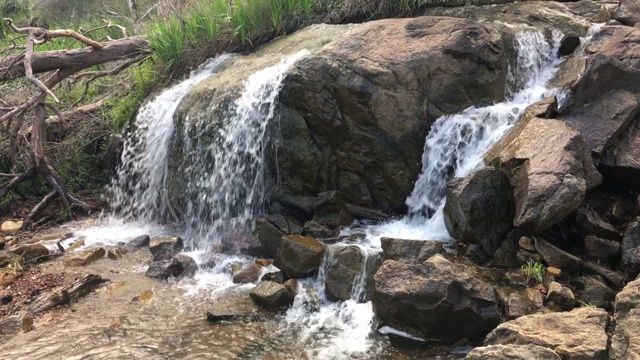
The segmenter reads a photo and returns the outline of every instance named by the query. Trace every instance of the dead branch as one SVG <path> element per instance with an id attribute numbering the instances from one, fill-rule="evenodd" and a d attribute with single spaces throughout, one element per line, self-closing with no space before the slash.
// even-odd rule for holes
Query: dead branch
<path id="1" fill-rule="evenodd" d="M 25 77 L 33 84 L 38 88 L 52 97 L 55 102 L 59 102 L 59 101 L 53 92 L 47 87 L 37 78 L 33 75 L 33 71 L 31 65 L 31 57 L 32 59 L 35 43 L 35 36 L 33 31 L 29 29 L 27 37 L 26 50 L 24 59 Z"/>
<path id="2" fill-rule="evenodd" d="M 67 29 L 50 30 L 36 27 L 31 27 L 19 28 L 15 26 L 11 18 L 3 18 L 3 21 L 6 21 L 9 27 L 15 32 L 19 34 L 33 34 L 36 39 L 44 42 L 57 37 L 71 37 L 95 49 L 101 50 L 105 46 L 73 30 Z"/>
<path id="3" fill-rule="evenodd" d="M 47 296 L 38 299 L 32 303 L 28 310 L 29 313 L 34 314 L 40 313 L 60 305 L 65 305 L 78 300 L 87 295 L 105 283 L 109 281 L 109 279 L 105 279 L 97 275 L 90 274 L 78 280 L 71 285 L 64 288 L 58 291 L 53 292 Z"/>

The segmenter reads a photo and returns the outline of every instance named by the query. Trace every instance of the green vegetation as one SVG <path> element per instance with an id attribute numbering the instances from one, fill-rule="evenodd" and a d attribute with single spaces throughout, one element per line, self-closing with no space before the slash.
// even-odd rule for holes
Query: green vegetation
<path id="1" fill-rule="evenodd" d="M 535 280 L 535 283 L 538 284 L 542 283 L 544 278 L 545 272 L 546 270 L 543 264 L 529 260 L 526 264 L 521 267 L 521 271 L 526 277 L 527 284 L 530 284 L 532 280 Z"/>

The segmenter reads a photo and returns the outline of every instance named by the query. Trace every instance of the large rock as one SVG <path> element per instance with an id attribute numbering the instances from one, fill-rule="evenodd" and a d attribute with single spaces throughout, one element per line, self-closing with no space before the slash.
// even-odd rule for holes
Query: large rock
<path id="1" fill-rule="evenodd" d="M 576 221 L 586 234 L 602 237 L 606 239 L 619 240 L 622 238 L 620 232 L 593 210 L 583 206 L 576 211 Z"/>
<path id="2" fill-rule="evenodd" d="M 565 311 L 572 310 L 575 306 L 575 298 L 573 293 L 570 288 L 565 287 L 558 283 L 553 280 L 549 285 L 546 301 L 552 303 L 552 305 L 557 307 Z"/>
<path id="3" fill-rule="evenodd" d="M 612 90 L 612 91 L 584 105 L 572 112 L 560 118 L 584 136 L 588 149 L 599 156 L 607 146 L 610 146 L 616 138 L 620 136 L 625 129 L 627 129 L 640 110 L 640 104 L 632 92 L 624 90 Z"/>
<path id="4" fill-rule="evenodd" d="M 514 204 L 513 193 L 507 177 L 495 169 L 488 167 L 479 170 L 463 178 L 454 179 L 447 184 L 446 201 L 444 211 L 444 218 L 447 229 L 452 237 L 460 241 L 479 244 L 487 255 L 492 256 L 500 246 L 512 225 L 514 218 Z"/>
<path id="5" fill-rule="evenodd" d="M 6 234 L 12 234 L 20 231 L 23 225 L 23 221 L 19 220 L 17 221 L 7 220 L 9 221 L 4 221 L 0 226 L 0 232 Z"/>
<path id="6" fill-rule="evenodd" d="M 526 232 L 539 233 L 567 216 L 581 204 L 587 190 L 599 184 L 601 179 L 594 166 L 589 152 L 581 135 L 561 121 L 535 118 L 524 118 L 510 132 L 485 155 L 486 162 L 505 172 L 514 189 L 515 213 L 514 226 Z"/>
<path id="7" fill-rule="evenodd" d="M 621 246 L 622 260 L 623 267 L 626 273 L 633 277 L 637 276 L 640 272 L 640 220 L 630 224 L 625 232 Z"/>
<path id="8" fill-rule="evenodd" d="M 198 270 L 198 266 L 194 259 L 188 256 L 181 254 L 179 254 L 174 256 L 171 260 L 152 261 L 146 272 L 146 276 L 153 278 L 161 279 L 189 277 L 193 277 Z"/>
<path id="9" fill-rule="evenodd" d="M 179 253 L 184 247 L 182 239 L 179 237 L 159 237 L 150 240 L 149 247 L 150 251 L 153 256 L 153 261 L 169 260 L 175 255 Z"/>
<path id="10" fill-rule="evenodd" d="M 62 263 L 66 266 L 73 267 L 85 266 L 88 265 L 105 257 L 106 253 L 105 249 L 101 247 L 89 249 L 79 254 L 72 254 L 64 259 Z"/>
<path id="11" fill-rule="evenodd" d="M 380 239 L 384 257 L 385 260 L 405 261 L 415 263 L 420 263 L 436 254 L 444 252 L 443 241 L 423 240 L 415 240 L 384 237 Z"/>
<path id="12" fill-rule="evenodd" d="M 604 282 L 591 276 L 584 276 L 571 280 L 571 285 L 579 292 L 579 298 L 582 303 L 600 308 L 604 308 L 606 310 L 610 310 L 611 304 L 615 297 L 615 292 L 608 287 Z"/>
<path id="13" fill-rule="evenodd" d="M 569 312 L 529 315 L 501 324 L 490 333 L 484 340 L 484 345 L 510 344 L 517 345 L 533 344 L 548 348 L 555 351 L 564 359 L 574 360 L 599 359 L 606 359 L 607 345 L 608 339 L 606 329 L 609 323 L 609 316 L 605 310 L 587 307 L 575 309 Z"/>
<path id="14" fill-rule="evenodd" d="M 371 251 L 355 246 L 348 246 L 330 250 L 332 251 L 327 270 L 325 286 L 326 295 L 329 300 L 336 301 L 352 299 L 359 301 L 366 301 L 368 297 L 371 287 L 372 276 L 382 264 L 382 257 L 380 253 Z"/>
<path id="15" fill-rule="evenodd" d="M 260 265 L 256 264 L 252 264 L 245 268 L 239 271 L 233 275 L 232 280 L 233 283 L 243 284 L 248 283 L 253 283 L 257 282 L 261 278 L 264 267 Z"/>
<path id="16" fill-rule="evenodd" d="M 333 228 L 349 225 L 353 222 L 352 216 L 347 208 L 343 193 L 339 191 L 326 191 L 328 192 L 319 193 L 313 221 L 319 224 Z"/>
<path id="17" fill-rule="evenodd" d="M 614 18 L 619 21 L 624 25 L 633 26 L 640 22 L 640 2 L 637 0 L 620 0 L 619 3 L 614 12 Z"/>
<path id="18" fill-rule="evenodd" d="M 269 309 L 273 309 L 273 310 L 288 306 L 293 302 L 295 295 L 285 284 L 280 284 L 270 281 L 264 281 L 259 284 L 253 289 L 251 290 L 250 295 L 251 299 L 255 301 L 259 305 Z"/>
<path id="19" fill-rule="evenodd" d="M 609 359 L 614 360 L 619 360 L 640 359 L 640 280 L 636 280 L 627 284 L 623 290 L 616 295 L 614 306 L 614 327 L 612 333 L 609 354 Z"/>
<path id="20" fill-rule="evenodd" d="M 26 263 L 33 262 L 46 256 L 49 255 L 49 250 L 44 246 L 40 244 L 28 244 L 26 245 L 22 245 L 12 249 L 8 251 L 13 254 L 21 256 Z"/>
<path id="21" fill-rule="evenodd" d="M 412 264 L 390 260 L 385 261 L 374 277 L 374 292 L 372 299 L 375 312 L 382 322 L 394 328 L 413 333 L 424 338 L 450 342 L 463 338 L 475 340 L 481 339 L 501 321 L 496 296 L 493 287 L 479 276 L 478 270 L 474 267 L 452 262 L 441 255 L 435 255 L 420 264 Z"/>
<path id="22" fill-rule="evenodd" d="M 621 250 L 621 245 L 617 242 L 599 238 L 595 236 L 586 236 L 584 240 L 584 244 L 587 255 L 591 258 L 595 259 L 608 260 L 615 260 L 619 258 Z"/>
<path id="23" fill-rule="evenodd" d="M 302 278 L 311 276 L 317 272 L 323 261 L 326 245 L 313 238 L 299 235 L 289 235 L 282 238 L 282 243 L 274 259 L 274 265 L 291 277 Z"/>
<path id="24" fill-rule="evenodd" d="M 624 285 L 625 276 L 623 274 L 616 272 L 601 265 L 588 261 L 583 262 L 583 271 L 587 273 L 600 276 L 611 286 L 617 289 L 621 289 Z"/>
<path id="25" fill-rule="evenodd" d="M 289 233 L 278 226 L 275 220 L 286 220 L 281 216 L 262 215 L 264 216 L 258 216 L 255 221 L 255 226 L 254 233 L 262 246 L 269 256 L 275 256 L 282 242 L 282 237 Z"/>
<path id="26" fill-rule="evenodd" d="M 528 345 L 492 345 L 473 349 L 464 359 L 467 360 L 549 360 L 561 360 L 560 356 L 551 350 L 540 346 L 530 344 Z"/>
<path id="27" fill-rule="evenodd" d="M 582 263 L 581 259 L 562 250 L 540 238 L 535 238 L 535 245 L 536 251 L 540 254 L 547 265 L 561 269 L 565 273 L 570 273 L 579 270 Z"/>

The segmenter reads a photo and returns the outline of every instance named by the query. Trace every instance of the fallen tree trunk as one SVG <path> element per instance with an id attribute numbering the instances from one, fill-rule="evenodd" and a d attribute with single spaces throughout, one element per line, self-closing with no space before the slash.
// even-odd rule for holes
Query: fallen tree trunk
<path id="1" fill-rule="evenodd" d="M 60 305 L 65 305 L 74 302 L 87 295 L 105 283 L 109 281 L 109 279 L 104 279 L 98 275 L 90 274 L 78 280 L 71 285 L 64 288 L 58 291 L 53 292 L 46 296 L 38 299 L 28 308 L 28 312 L 32 314 L 37 314 L 45 311 Z"/>
<path id="2" fill-rule="evenodd" d="M 31 56 L 31 67 L 34 74 L 47 72 L 55 70 L 69 69 L 73 69 L 77 72 L 100 64 L 133 58 L 150 54 L 150 45 L 144 36 L 135 36 L 107 42 L 102 49 L 95 49 L 88 47 L 80 49 L 36 52 Z M 25 68 L 23 63 L 24 55 L 13 55 L 0 59 L 0 81 L 8 80 L 20 77 L 25 76 Z"/>

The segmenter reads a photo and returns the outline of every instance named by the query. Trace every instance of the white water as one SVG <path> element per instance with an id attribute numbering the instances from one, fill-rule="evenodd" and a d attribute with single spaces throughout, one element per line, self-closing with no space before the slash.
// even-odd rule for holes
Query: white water
<path id="1" fill-rule="evenodd" d="M 173 231 L 185 234 L 196 250 L 190 253 L 200 263 L 206 260 L 203 248 L 218 243 L 236 229 L 249 228 L 249 222 L 263 204 L 267 180 L 264 176 L 265 129 L 274 112 L 277 97 L 285 72 L 306 53 L 299 53 L 274 66 L 258 72 L 248 78 L 243 92 L 220 126 L 217 141 L 204 145 L 191 140 L 199 138 L 188 131 L 194 128 L 201 134 L 211 130 L 195 119 L 187 119 L 182 134 L 174 128 L 173 113 L 188 90 L 214 72 L 226 58 L 218 58 L 198 70 L 188 79 L 166 90 L 142 109 L 135 123 L 137 128 L 125 142 L 125 150 L 118 176 L 111 189 L 117 215 L 97 230 L 89 228 L 84 234 L 92 244 L 125 240 L 125 233 L 131 238 L 146 233 L 167 232 L 167 228 L 155 224 L 180 219 Z M 365 254 L 380 247 L 380 237 L 385 236 L 416 239 L 449 240 L 442 214 L 443 194 L 447 181 L 456 176 L 464 176 L 480 166 L 484 152 L 514 124 L 528 105 L 555 92 L 544 87 L 555 72 L 557 44 L 549 45 L 540 33 L 524 32 L 517 36 L 518 61 L 511 71 L 511 78 L 524 80 L 510 89 L 507 101 L 483 108 L 469 108 L 460 113 L 438 119 L 426 139 L 422 172 L 407 203 L 410 211 L 404 219 L 375 226 L 357 226 L 344 230 L 343 234 L 364 233 L 368 236 L 361 245 Z M 356 278 L 352 300 L 331 303 L 324 294 L 327 261 L 317 278 L 300 280 L 300 291 L 282 324 L 284 330 L 293 328 L 299 342 L 308 350 L 309 359 L 337 359 L 364 356 L 376 347 L 371 334 L 376 326 L 371 303 L 354 301 L 363 297 L 365 277 Z M 172 140 L 177 136 L 184 140 L 181 149 L 192 161 L 184 167 L 185 213 L 178 216 L 172 211 L 167 190 L 170 151 Z M 200 270 L 186 295 L 194 295 L 205 290 L 215 295 L 228 290 L 244 290 L 252 285 L 234 286 L 230 280 L 229 268 L 232 261 L 251 262 L 247 257 L 222 257 L 212 270 Z M 111 228 L 120 232 L 107 236 Z"/>

